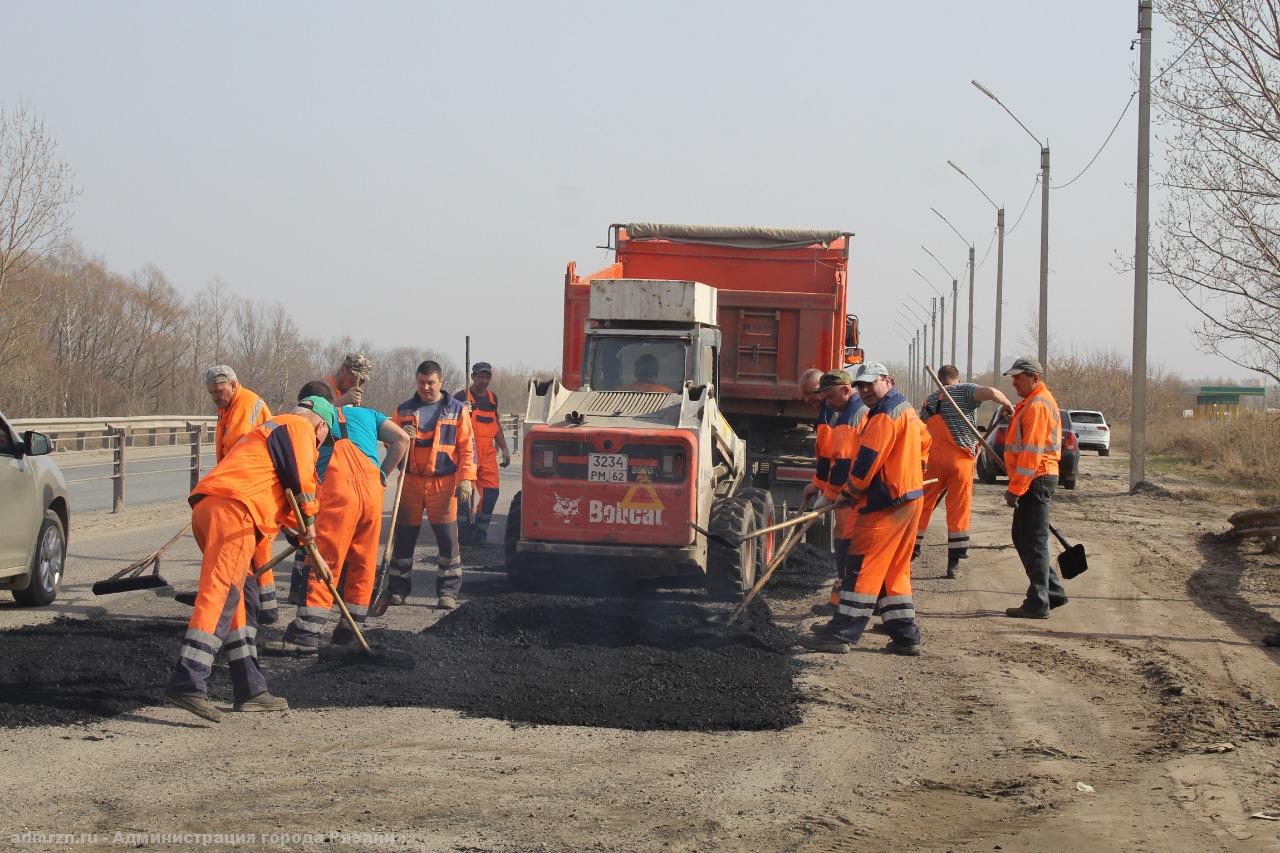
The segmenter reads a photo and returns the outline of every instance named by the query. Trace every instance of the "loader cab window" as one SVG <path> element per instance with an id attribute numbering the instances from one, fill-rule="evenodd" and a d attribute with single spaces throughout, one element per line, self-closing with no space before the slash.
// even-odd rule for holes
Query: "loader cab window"
<path id="1" fill-rule="evenodd" d="M 685 382 L 687 342 L 678 339 L 658 338 L 653 339 L 613 338 L 601 336 L 593 339 L 590 345 L 590 384 L 594 391 L 641 391 L 655 393 L 675 393 Z"/>

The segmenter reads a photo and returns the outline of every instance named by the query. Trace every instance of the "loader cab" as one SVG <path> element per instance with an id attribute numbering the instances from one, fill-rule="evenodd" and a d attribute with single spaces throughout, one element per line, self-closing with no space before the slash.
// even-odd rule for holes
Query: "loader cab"
<path id="1" fill-rule="evenodd" d="M 660 329 L 596 328 L 588 330 L 584 354 L 583 375 L 589 388 L 594 391 L 681 393 L 686 384 L 715 386 L 718 380 L 718 357 L 721 336 L 718 329 L 701 327 L 693 329 Z"/>

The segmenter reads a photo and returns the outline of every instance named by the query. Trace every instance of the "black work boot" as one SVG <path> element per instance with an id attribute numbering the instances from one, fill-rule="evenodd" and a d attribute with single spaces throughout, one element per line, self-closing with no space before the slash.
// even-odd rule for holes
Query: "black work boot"
<path id="1" fill-rule="evenodd" d="M 948 557 L 948 562 L 946 572 L 946 578 L 951 579 L 959 577 L 960 573 L 960 563 L 961 557 L 957 555 L 953 555 Z"/>

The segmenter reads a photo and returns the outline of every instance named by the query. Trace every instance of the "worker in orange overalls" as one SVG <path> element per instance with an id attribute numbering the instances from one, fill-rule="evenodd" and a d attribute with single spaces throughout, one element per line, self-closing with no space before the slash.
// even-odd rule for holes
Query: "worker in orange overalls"
<path id="1" fill-rule="evenodd" d="M 644 353 L 637 357 L 633 366 L 634 381 L 619 390 L 652 393 L 673 393 L 673 388 L 658 382 L 660 363 L 655 355 L 648 353 Z"/>
<path id="2" fill-rule="evenodd" d="M 413 556 L 424 512 L 435 536 L 438 550 L 436 590 L 439 608 L 449 610 L 457 608 L 463 573 L 457 526 L 457 504 L 470 501 L 476 478 L 475 447 L 471 420 L 463 403 L 443 390 L 443 370 L 439 363 L 428 359 L 418 366 L 416 374 L 416 394 L 397 407 L 395 418 L 412 439 L 407 472 L 395 525 L 393 550 L 386 586 L 387 604 L 402 605 L 410 593 Z M 382 609 L 375 603 L 375 612 Z"/>
<path id="3" fill-rule="evenodd" d="M 339 407 L 330 454 L 322 453 L 318 464 L 320 512 L 316 520 L 316 547 L 334 574 L 334 582 L 355 622 L 363 623 L 368 612 L 374 588 L 385 483 L 390 473 L 396 470 L 409 447 L 409 436 L 393 421 L 373 409 L 350 405 Z M 328 586 L 316 572 L 311 572 L 305 601 L 288 627 L 281 642 L 281 651 L 300 654 L 316 653 L 334 601 Z M 332 642 L 338 646 L 356 641 L 354 633 L 344 620 L 333 631 Z M 385 458 L 379 464 L 378 445 L 380 441 L 388 446 Z"/>
<path id="4" fill-rule="evenodd" d="M 957 578 L 961 560 L 967 557 L 976 455 L 979 441 L 974 426 L 977 408 L 982 402 L 995 401 L 1011 415 L 1014 406 L 1003 393 L 994 387 L 959 382 L 959 369 L 952 365 L 943 365 L 937 375 L 963 414 L 958 413 L 944 400 L 942 390 L 936 391 L 928 397 L 919 412 L 932 438 L 926 480 L 935 478 L 937 482 L 926 484 L 913 558 L 919 556 L 933 510 L 945 496 L 948 539 L 947 578 Z"/>
<path id="5" fill-rule="evenodd" d="M 348 405 L 361 406 L 363 399 L 363 389 L 374 368 L 373 362 L 362 353 L 349 353 L 335 372 L 305 385 L 303 391 L 323 397 L 337 407 Z M 306 555 L 299 550 L 294 557 L 287 600 L 300 608 L 305 605 L 310 576 Z M 327 460 L 330 445 L 321 449 L 321 460 Z M 327 386 L 327 392 L 321 392 L 317 385 Z M 340 567 L 333 567 L 337 572 Z"/>
<path id="6" fill-rule="evenodd" d="M 817 384 L 817 392 L 822 402 L 819 414 L 815 445 L 816 470 L 812 480 L 803 490 L 802 503 L 812 501 L 812 507 L 817 509 L 837 501 L 846 482 L 852 463 L 851 451 L 857 450 L 856 434 L 867 409 L 854 389 L 850 375 L 845 370 L 834 370 L 821 375 Z M 827 612 L 839 605 L 839 587 L 849 553 L 854 508 L 843 505 L 833 510 L 834 556 L 835 580 L 828 605 L 815 607 L 816 612 Z"/>
<path id="7" fill-rule="evenodd" d="M 260 397 L 240 384 L 236 373 L 229 365 L 221 364 L 207 368 L 205 375 L 206 388 L 217 410 L 217 421 L 215 431 L 215 464 L 223 459 L 231 449 L 244 435 L 270 418 L 272 413 Z M 254 578 L 247 578 L 244 591 L 246 609 L 253 612 L 255 624 L 270 625 L 278 621 L 278 605 L 273 571 L 268 570 Z M 257 543 L 250 566 L 255 570 L 272 559 L 272 540 L 264 538 Z"/>
<path id="8" fill-rule="evenodd" d="M 1056 401 L 1043 381 L 1044 369 L 1039 360 L 1026 355 L 1017 359 L 1004 375 L 1011 376 L 1015 391 L 1023 398 L 1016 407 L 1007 429 L 1004 462 L 1008 476 L 1007 505 L 1013 508 L 1012 537 L 1030 584 L 1021 606 L 1006 609 L 1006 615 L 1015 618 L 1046 619 L 1051 609 L 1067 603 L 1067 597 L 1051 561 L 1049 547 L 1050 503 L 1057 485 L 1062 439 L 1061 415 Z"/>
<path id="9" fill-rule="evenodd" d="M 303 542 L 314 541 L 315 529 L 312 520 L 318 510 L 315 469 L 318 445 L 326 439 L 336 419 L 332 406 L 320 397 L 308 397 L 290 414 L 278 415 L 249 432 L 197 485 L 191 494 L 193 533 L 203 555 L 197 596 L 177 662 L 165 690 L 165 701 L 216 723 L 221 715 L 208 699 L 208 681 L 216 654 L 226 646 L 236 711 L 275 711 L 287 709 L 288 701 L 271 695 L 257 663 L 256 627 L 248 621 L 241 591 L 257 540 L 273 537 L 284 524 L 296 524 Z M 305 518 L 295 520 L 283 491 L 294 491 Z"/>
<path id="10" fill-rule="evenodd" d="M 497 397 L 489 388 L 492 377 L 492 366 L 486 362 L 476 362 L 471 371 L 472 384 L 458 398 L 467 404 L 470 412 L 475 442 L 477 475 L 476 481 L 478 506 L 473 516 L 472 501 L 463 502 L 459 507 L 462 518 L 460 537 L 462 544 L 479 545 L 487 542 L 487 530 L 499 496 L 499 469 L 508 467 L 511 459 L 504 434 L 500 426 Z M 499 451 L 502 458 L 498 460 Z"/>
<path id="11" fill-rule="evenodd" d="M 843 653 L 859 640 L 874 613 L 879 612 L 891 639 L 884 651 L 911 656 L 920 654 L 920 632 L 915 616 L 910 580 L 911 553 L 923 494 L 923 468 L 927 460 L 931 439 L 910 403 L 893 388 L 892 378 L 883 364 L 868 362 L 861 365 L 853 381 L 868 412 L 858 432 L 858 444 L 842 497 L 857 510 L 852 524 L 850 553 L 842 580 L 839 605 L 833 619 L 814 636 L 803 639 L 802 644 L 815 651 Z"/>

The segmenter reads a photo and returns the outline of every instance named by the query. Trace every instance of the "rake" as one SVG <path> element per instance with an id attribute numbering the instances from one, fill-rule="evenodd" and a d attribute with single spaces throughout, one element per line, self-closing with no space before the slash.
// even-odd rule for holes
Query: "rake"
<path id="1" fill-rule="evenodd" d="M 103 595 L 138 590 L 154 589 L 169 586 L 168 582 L 159 574 L 160 557 L 164 552 L 181 538 L 190 530 L 192 525 L 189 521 L 182 529 L 161 546 L 140 559 L 117 572 L 107 579 L 94 583 L 91 589 L 94 595 Z M 150 574 L 144 574 L 149 567 Z"/>

